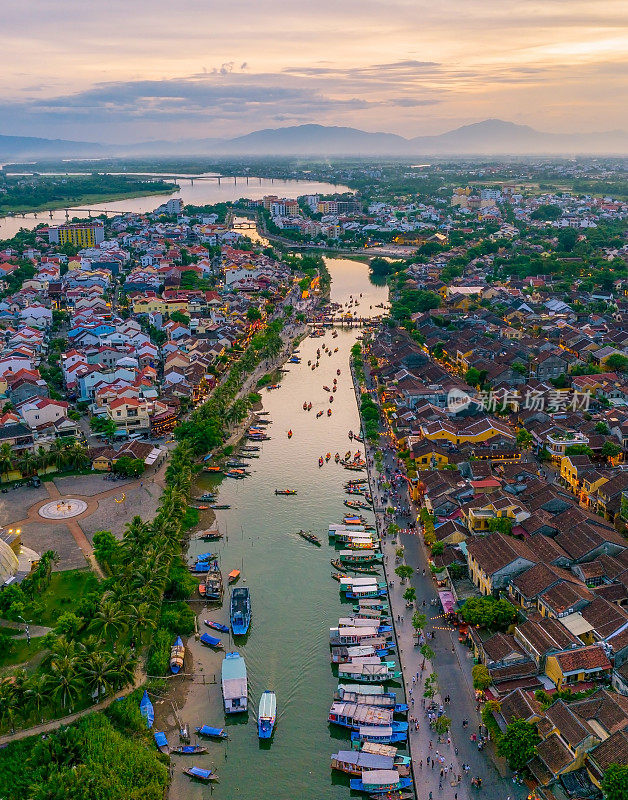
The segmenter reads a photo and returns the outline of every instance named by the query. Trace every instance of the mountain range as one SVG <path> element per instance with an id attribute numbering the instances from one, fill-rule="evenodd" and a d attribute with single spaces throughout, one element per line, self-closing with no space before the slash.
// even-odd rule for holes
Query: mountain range
<path id="1" fill-rule="evenodd" d="M 408 139 L 392 133 L 368 132 L 353 128 L 312 124 L 260 130 L 230 139 L 207 138 L 114 145 L 64 140 L 0 135 L 0 159 L 87 157 L 158 155 L 170 156 L 197 155 L 286 156 L 290 155 L 329 156 L 392 156 L 525 155 L 628 154 L 628 132 L 612 131 L 584 134 L 555 134 L 538 131 L 530 127 L 496 119 L 487 120 L 463 126 L 438 135 L 422 136 Z"/>

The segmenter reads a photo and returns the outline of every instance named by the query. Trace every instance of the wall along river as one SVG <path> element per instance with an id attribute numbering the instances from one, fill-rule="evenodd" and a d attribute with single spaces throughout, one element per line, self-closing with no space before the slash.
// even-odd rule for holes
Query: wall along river
<path id="1" fill-rule="evenodd" d="M 218 526 L 227 537 L 220 542 L 191 541 L 189 556 L 208 551 L 218 553 L 224 579 L 231 569 L 241 569 L 240 584 L 251 588 L 252 619 L 248 636 L 234 643 L 230 634 L 208 633 L 222 638 L 226 651 L 237 650 L 245 657 L 249 683 L 249 712 L 224 716 L 220 682 L 221 652 L 212 652 L 189 637 L 185 673 L 195 673 L 194 681 L 183 684 L 186 695 L 178 716 L 193 729 L 203 724 L 227 728 L 228 741 L 206 743 L 210 752 L 186 761 L 175 755 L 170 798 L 241 798 L 245 800 L 349 798 L 348 776 L 330 772 L 330 755 L 338 749 L 350 746 L 345 730 L 328 724 L 327 717 L 337 683 L 330 666 L 329 627 L 351 611 L 352 605 L 341 603 L 338 584 L 332 580 L 330 560 L 335 552 L 327 537 L 328 523 L 341 521 L 346 509 L 344 482 L 367 474 L 347 471 L 333 461 L 334 454 L 363 448 L 348 439 L 348 430 L 359 431 L 358 411 L 349 368 L 349 353 L 361 329 L 338 329 L 338 337 L 306 338 L 299 347 L 301 364 L 288 364 L 279 389 L 262 390 L 264 411 L 268 411 L 270 441 L 260 442 L 259 458 L 250 460 L 252 475 L 241 481 L 225 478 L 221 483 L 205 473 L 194 488 L 197 495 L 220 483 L 218 503 L 231 505 L 230 510 L 216 512 Z M 325 259 L 332 278 L 331 300 L 345 305 L 351 295 L 360 302 L 356 312 L 365 317 L 382 313 L 375 305 L 387 301 L 387 288 L 371 284 L 366 265 L 349 259 Z M 257 735 L 256 716 L 261 693 L 268 688 L 277 694 L 277 723 L 272 741 L 261 743 Z M 192 765 L 217 769 L 220 781 L 211 787 L 191 783 L 180 769 Z M 202 622 L 206 618 L 229 625 L 229 594 L 226 590 L 223 608 L 210 606 L 198 612 L 199 630 L 209 631 Z M 310 530 L 322 539 L 320 548 L 297 536 L 300 529 Z M 323 385 L 332 386 L 334 377 L 339 382 L 331 404 Z M 275 489 L 296 488 L 298 496 L 275 496 Z M 321 348 L 320 367 L 314 370 L 306 362 L 316 363 L 316 348 Z M 318 459 L 329 451 L 333 457 L 319 469 Z M 171 745 L 177 742 L 177 729 L 167 730 Z M 313 403 L 311 412 L 302 409 L 304 401 Z M 331 356 L 321 349 L 324 342 L 333 351 Z M 319 409 L 326 413 L 317 419 Z"/>

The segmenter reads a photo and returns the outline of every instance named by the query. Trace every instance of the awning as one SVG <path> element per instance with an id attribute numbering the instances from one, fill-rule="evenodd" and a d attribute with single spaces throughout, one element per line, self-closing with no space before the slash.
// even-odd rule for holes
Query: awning
<path id="1" fill-rule="evenodd" d="M 439 597 L 444 613 L 449 614 L 454 613 L 455 609 L 455 600 L 452 592 L 448 591 L 439 591 Z"/>
<path id="2" fill-rule="evenodd" d="M 153 465 L 158 459 L 161 455 L 163 451 L 159 448 L 153 448 L 149 454 L 146 458 L 144 463 L 148 466 Z"/>

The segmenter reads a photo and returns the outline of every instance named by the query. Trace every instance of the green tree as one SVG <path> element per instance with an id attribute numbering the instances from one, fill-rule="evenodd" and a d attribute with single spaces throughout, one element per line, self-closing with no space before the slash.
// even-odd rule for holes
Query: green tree
<path id="1" fill-rule="evenodd" d="M 616 353 L 607 358 L 605 363 L 608 370 L 624 372 L 628 372 L 628 357 L 622 355 L 618 353 Z"/>
<path id="2" fill-rule="evenodd" d="M 533 442 L 533 438 L 531 433 L 527 431 L 523 426 L 517 430 L 516 439 L 517 443 L 521 445 L 524 448 L 529 448 Z"/>
<path id="3" fill-rule="evenodd" d="M 94 554 L 101 565 L 106 566 L 110 568 L 115 562 L 119 554 L 120 545 L 118 541 L 111 531 L 99 531 L 94 534 L 93 538 Z"/>
<path id="4" fill-rule="evenodd" d="M 479 598 L 470 598 L 465 602 L 460 611 L 460 615 L 465 622 L 485 628 L 498 629 L 505 629 L 517 619 L 517 611 L 507 600 L 503 599 L 498 600 L 491 596 Z"/>
<path id="5" fill-rule="evenodd" d="M 507 726 L 506 732 L 499 740 L 497 744 L 497 752 L 501 757 L 505 757 L 513 770 L 522 770 L 535 754 L 537 745 L 541 740 L 534 725 L 522 719 L 516 719 Z"/>
<path id="6" fill-rule="evenodd" d="M 554 221 L 560 218 L 562 214 L 560 207 L 554 204 L 542 204 L 530 214 L 530 218 L 534 220 L 550 221 Z"/>
<path id="7" fill-rule="evenodd" d="M 444 715 L 442 715 L 434 721 L 433 728 L 436 733 L 440 735 L 444 735 L 450 730 L 451 726 L 451 719 Z"/>
<path id="8" fill-rule="evenodd" d="M 473 685 L 475 689 L 485 690 L 489 687 L 492 681 L 489 671 L 485 665 L 481 664 L 477 664 L 472 667 L 472 673 Z"/>
<path id="9" fill-rule="evenodd" d="M 253 322 L 261 320 L 262 316 L 261 312 L 258 307 L 253 306 L 249 306 L 248 310 L 246 315 L 249 322 Z"/>
<path id="10" fill-rule="evenodd" d="M 506 517 L 493 517 L 488 520 L 488 527 L 491 532 L 499 532 L 506 535 L 510 535 L 512 533 L 513 523 L 513 519 Z"/>
<path id="11" fill-rule="evenodd" d="M 601 451 L 601 455 L 608 458 L 613 458 L 619 455 L 622 451 L 621 446 L 617 443 L 608 440 L 604 442 Z"/>
<path id="12" fill-rule="evenodd" d="M 610 764 L 606 771 L 602 780 L 602 787 L 606 800 L 625 800 L 628 796 L 628 766 L 616 764 Z"/>
<path id="13" fill-rule="evenodd" d="M 9 442 L 4 442 L 0 447 L 0 482 L 3 475 L 7 475 L 14 467 L 14 454 Z"/>
<path id="14" fill-rule="evenodd" d="M 408 565 L 401 565 L 395 568 L 395 573 L 401 578 L 402 584 L 406 580 L 410 578 L 414 573 L 414 568 Z"/>
<path id="15" fill-rule="evenodd" d="M 408 587 L 404 592 L 403 596 L 406 602 L 413 603 L 416 599 L 416 590 L 412 587 Z"/>

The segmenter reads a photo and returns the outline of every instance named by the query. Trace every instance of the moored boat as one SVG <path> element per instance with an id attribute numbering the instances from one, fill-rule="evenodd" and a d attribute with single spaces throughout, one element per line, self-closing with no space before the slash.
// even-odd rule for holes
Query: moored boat
<path id="1" fill-rule="evenodd" d="M 171 754 L 182 755 L 191 755 L 204 754 L 208 752 L 208 748 L 198 745 L 182 745 L 172 749 L 170 751 Z"/>
<path id="2" fill-rule="evenodd" d="M 247 633 L 249 629 L 251 617 L 251 612 L 250 593 L 248 587 L 239 587 L 232 590 L 230 604 L 230 619 L 232 631 L 234 635 L 243 635 Z"/>
<path id="3" fill-rule="evenodd" d="M 148 730 L 150 729 L 154 722 L 154 709 L 146 690 L 145 689 L 140 704 L 140 711 L 141 715 L 145 718 Z"/>
<path id="4" fill-rule="evenodd" d="M 217 728 L 207 725 L 203 725 L 195 728 L 197 734 L 204 737 L 220 739 L 226 739 L 227 735 L 226 731 L 222 728 Z"/>
<path id="5" fill-rule="evenodd" d="M 267 690 L 262 693 L 260 700 L 258 715 L 258 737 L 261 739 L 267 739 L 271 737 L 273 732 L 276 720 L 276 696 L 274 692 Z"/>
<path id="6" fill-rule="evenodd" d="M 218 778 L 213 771 L 199 768 L 194 766 L 183 770 L 183 773 L 191 778 L 202 782 L 217 781 Z"/>
<path id="7" fill-rule="evenodd" d="M 204 620 L 204 623 L 207 627 L 227 633 L 229 632 L 229 627 L 223 624 L 209 620 Z"/>
<path id="8" fill-rule="evenodd" d="M 236 569 L 233 570 L 228 573 L 228 583 L 231 584 L 237 581 L 241 575 L 241 571 Z"/>
<path id="9" fill-rule="evenodd" d="M 298 535 L 310 542 L 316 545 L 321 546 L 321 540 L 315 535 L 313 533 L 302 530 L 298 531 Z"/>
<path id="10" fill-rule="evenodd" d="M 222 662 L 221 675 L 222 689 L 225 713 L 232 714 L 246 711 L 248 706 L 248 686 L 246 665 L 243 657 L 238 652 L 228 652 Z"/>
<path id="11" fill-rule="evenodd" d="M 217 649 L 225 649 L 220 639 L 213 637 L 206 633 L 202 633 L 200 637 L 200 641 L 203 645 Z"/>
<path id="12" fill-rule="evenodd" d="M 183 667 L 185 650 L 181 637 L 178 636 L 175 640 L 171 648 L 170 657 L 170 669 L 173 674 L 178 674 Z"/>
<path id="13" fill-rule="evenodd" d="M 156 731 L 154 733 L 154 739 L 157 747 L 159 751 L 165 754 L 170 754 L 170 748 L 165 733 Z"/>

